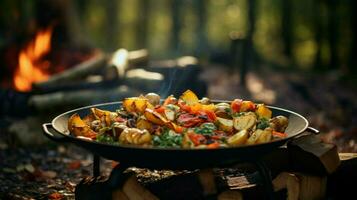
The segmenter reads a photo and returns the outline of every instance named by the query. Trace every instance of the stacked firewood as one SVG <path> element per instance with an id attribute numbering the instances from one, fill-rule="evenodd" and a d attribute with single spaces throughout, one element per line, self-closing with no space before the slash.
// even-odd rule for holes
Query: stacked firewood
<path id="1" fill-rule="evenodd" d="M 38 111 L 59 110 L 63 110 L 80 106 L 88 105 L 113 101 L 119 101 L 126 97 L 137 96 L 143 93 L 154 92 L 164 95 L 177 94 L 188 88 L 199 90 L 198 93 L 204 96 L 206 89 L 204 83 L 199 81 L 200 68 L 196 58 L 192 57 L 182 57 L 177 59 L 164 61 L 150 61 L 148 51 L 144 49 L 133 51 L 129 51 L 125 49 L 119 49 L 113 53 L 107 54 L 100 52 L 88 60 L 62 72 L 52 76 L 46 81 L 33 84 L 34 94 L 29 98 L 29 104 Z"/>
<path id="2" fill-rule="evenodd" d="M 220 169 L 206 169 L 193 171 L 149 182 L 141 180 L 140 176 L 144 173 L 148 172 L 139 169 L 137 174 L 133 173 L 129 173 L 123 176 L 119 187 L 109 190 L 110 188 L 102 178 L 94 178 L 85 180 L 77 185 L 76 197 L 86 199 L 90 193 L 94 195 L 89 198 L 96 198 L 94 193 L 99 194 L 107 194 L 107 199 L 129 199 L 145 200 L 168 199 L 212 199 L 229 200 L 244 199 L 262 199 L 266 198 L 265 187 L 262 181 L 262 177 L 251 164 L 244 163 L 236 165 L 232 168 Z M 291 200 L 304 199 L 323 199 L 329 197 L 341 197 L 341 195 L 348 195 L 340 182 L 333 182 L 339 178 L 346 178 L 346 170 L 352 161 L 356 164 L 356 155 L 346 154 L 338 154 L 337 149 L 335 145 L 323 143 L 316 135 L 304 135 L 291 142 L 286 146 L 278 149 L 264 158 L 265 162 L 271 171 L 274 194 L 277 199 L 287 199 Z"/>

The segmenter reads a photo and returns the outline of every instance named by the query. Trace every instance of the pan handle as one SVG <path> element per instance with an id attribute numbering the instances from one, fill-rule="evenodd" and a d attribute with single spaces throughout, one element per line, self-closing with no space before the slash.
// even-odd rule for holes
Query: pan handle
<path id="1" fill-rule="evenodd" d="M 49 128 L 52 129 L 53 129 L 52 123 L 44 123 L 42 126 L 44 133 L 45 136 L 54 141 L 59 142 L 66 142 L 68 138 L 61 136 L 54 136 L 56 135 L 49 131 Z M 55 134 L 59 135 L 58 133 Z"/>
<path id="2" fill-rule="evenodd" d="M 320 133 L 320 131 L 319 130 L 309 126 L 309 127 L 306 128 L 306 131 L 312 133 L 316 135 Z"/>

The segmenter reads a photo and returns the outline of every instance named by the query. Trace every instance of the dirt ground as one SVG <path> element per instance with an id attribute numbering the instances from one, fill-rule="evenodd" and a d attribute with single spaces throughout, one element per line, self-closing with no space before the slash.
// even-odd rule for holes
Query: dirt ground
<path id="1" fill-rule="evenodd" d="M 337 144 L 338 148 L 340 152 L 357 152 L 357 114 L 357 86 L 351 83 L 357 83 L 357 80 L 351 80 L 347 81 L 336 72 L 331 72 L 327 74 L 296 72 L 291 72 L 264 70 L 257 72 L 249 72 L 246 77 L 246 87 L 242 87 L 239 83 L 239 73 L 235 71 L 230 71 L 222 66 L 208 68 L 202 74 L 201 78 L 208 83 L 208 96 L 213 99 L 232 99 L 237 98 L 248 99 L 292 110 L 301 114 L 307 118 L 311 126 L 321 131 L 321 137 L 325 142 Z"/>
<path id="2" fill-rule="evenodd" d="M 337 144 L 339 152 L 357 152 L 357 118 L 355 114 L 357 110 L 357 98 L 356 87 L 334 73 L 326 74 L 313 74 L 269 71 L 251 72 L 247 74 L 247 87 L 242 87 L 239 83 L 239 74 L 222 67 L 205 68 L 200 78 L 208 84 L 208 96 L 212 99 L 226 99 L 230 100 L 235 98 L 248 99 L 292 110 L 306 116 L 311 126 L 320 130 L 322 139 L 326 142 Z M 0 199 L 74 199 L 74 186 L 84 177 L 91 175 L 91 154 L 77 148 L 59 145 L 47 141 L 46 145 L 34 147 L 18 147 L 8 143 L 8 137 L 2 132 L 0 136 Z M 103 174 L 108 175 L 111 169 L 112 161 L 106 161 L 102 163 Z"/>

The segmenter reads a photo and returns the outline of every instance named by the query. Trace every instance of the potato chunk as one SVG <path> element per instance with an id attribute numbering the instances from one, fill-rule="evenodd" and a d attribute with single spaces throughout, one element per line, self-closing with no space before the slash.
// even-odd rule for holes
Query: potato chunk
<path id="1" fill-rule="evenodd" d="M 152 139 L 152 137 L 150 133 L 146 130 L 142 130 L 135 128 L 127 128 L 120 134 L 119 138 L 119 142 L 121 143 L 128 144 L 134 144 L 139 145 L 150 144 Z"/>
<path id="2" fill-rule="evenodd" d="M 246 130 L 243 130 L 239 131 L 239 132 L 235 134 L 227 140 L 227 142 L 229 145 L 230 146 L 236 146 L 240 145 L 245 144 L 248 138 L 248 131 Z"/>
<path id="3" fill-rule="evenodd" d="M 286 127 L 287 129 L 288 123 L 288 119 L 284 116 L 277 116 L 269 120 L 269 126 L 275 131 L 281 132 L 285 132 Z"/>
<path id="4" fill-rule="evenodd" d="M 259 139 L 261 135 L 264 131 L 260 129 L 257 129 L 257 130 L 253 132 L 253 133 L 248 139 L 246 143 L 246 144 L 253 145 L 251 144 L 256 144 L 258 139 Z"/>
<path id="5" fill-rule="evenodd" d="M 231 132 L 233 129 L 233 120 L 221 118 L 219 117 L 217 117 L 217 124 L 220 130 L 222 130 L 226 132 Z"/>
<path id="6" fill-rule="evenodd" d="M 245 130 L 249 130 L 256 124 L 257 118 L 254 112 L 248 112 L 236 117 L 233 118 L 233 122 L 234 128 L 238 131 Z"/>
<path id="7" fill-rule="evenodd" d="M 161 98 L 158 94 L 154 93 L 149 93 L 145 95 L 145 98 L 148 99 L 149 103 L 153 105 L 154 106 L 158 105 L 160 102 L 160 98 Z"/>
<path id="8" fill-rule="evenodd" d="M 269 128 L 266 129 L 261 133 L 259 138 L 257 139 L 256 143 L 266 143 L 271 141 L 272 137 L 272 130 Z"/>

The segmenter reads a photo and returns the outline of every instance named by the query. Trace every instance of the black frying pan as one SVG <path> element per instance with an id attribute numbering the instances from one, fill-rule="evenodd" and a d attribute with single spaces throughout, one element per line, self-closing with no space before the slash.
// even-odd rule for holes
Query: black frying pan
<path id="1" fill-rule="evenodd" d="M 108 159 L 118 161 L 128 166 L 132 166 L 156 169 L 194 169 L 230 165 L 238 162 L 250 160 L 255 160 L 260 157 L 283 145 L 289 140 L 306 131 L 318 133 L 318 130 L 310 127 L 308 122 L 304 117 L 297 113 L 281 108 L 269 106 L 273 113 L 273 116 L 282 115 L 288 117 L 289 123 L 285 132 L 289 135 L 286 138 L 279 140 L 261 144 L 215 149 L 189 149 L 173 148 L 169 149 L 159 148 L 150 148 L 137 146 L 123 145 L 111 145 L 77 138 L 69 134 L 67 125 L 69 117 L 75 113 L 77 113 L 82 117 L 90 113 L 90 108 L 95 107 L 100 109 L 113 111 L 117 109 L 121 106 L 121 102 L 113 102 L 111 103 L 99 104 L 80 108 L 63 113 L 53 119 L 51 123 L 47 123 L 43 124 L 44 134 L 51 139 L 58 142 L 69 142 L 82 147 L 90 151 L 95 154 Z M 49 127 L 57 133 L 57 136 L 49 131 Z M 219 103 L 224 101 L 215 101 Z"/>

